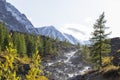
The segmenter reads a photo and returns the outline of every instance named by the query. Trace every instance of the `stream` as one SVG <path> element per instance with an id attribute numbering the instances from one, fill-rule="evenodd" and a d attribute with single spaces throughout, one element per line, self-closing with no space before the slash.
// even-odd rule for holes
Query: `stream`
<path id="1" fill-rule="evenodd" d="M 64 53 L 61 57 L 56 60 L 52 60 L 46 63 L 45 64 L 45 72 L 49 73 L 51 76 L 50 80 L 68 80 L 70 78 L 75 77 L 75 76 L 84 74 L 84 72 L 89 70 L 91 68 L 83 63 L 82 62 L 80 58 L 77 54 L 78 50 L 74 50 L 76 51 L 67 52 L 69 53 Z"/>

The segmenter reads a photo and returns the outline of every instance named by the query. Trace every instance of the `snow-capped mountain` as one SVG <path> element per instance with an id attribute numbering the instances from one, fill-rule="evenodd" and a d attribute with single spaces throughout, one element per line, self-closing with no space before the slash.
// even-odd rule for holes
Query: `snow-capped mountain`
<path id="1" fill-rule="evenodd" d="M 71 43 L 74 44 L 82 43 L 80 41 L 71 35 L 69 34 L 64 33 L 65 38 Z"/>
<path id="2" fill-rule="evenodd" d="M 36 28 L 37 33 L 41 35 L 47 36 L 55 39 L 59 39 L 61 41 L 65 41 L 65 40 L 73 44 L 76 44 L 81 42 L 75 38 L 71 35 L 64 33 L 63 33 L 58 30 L 53 26 L 46 26 L 44 27 Z"/>
<path id="3" fill-rule="evenodd" d="M 11 3 L 6 2 L 6 0 L 0 0 L 0 20 L 1 22 L 5 22 L 7 26 L 8 29 L 10 30 L 22 32 L 29 33 L 36 33 L 36 31 L 32 28 L 34 28 L 32 24 L 27 18 L 24 14 L 20 13 L 15 7 L 10 4 Z M 33 29 L 32 31 L 30 30 Z"/>
<path id="4" fill-rule="evenodd" d="M 18 10 L 12 5 L 9 3 L 5 1 L 7 0 L 0 0 L 0 22 L 5 22 L 6 26 L 8 29 L 9 30 L 21 32 L 26 33 L 34 34 L 38 34 L 51 37 L 51 38 L 58 39 L 61 41 L 64 41 L 65 40 L 73 44 L 76 44 L 80 42 L 71 35 L 63 33 L 56 29 L 55 27 L 51 26 L 47 27 L 35 28 L 32 24 L 27 18 L 27 17 Z"/>
<path id="5" fill-rule="evenodd" d="M 64 35 L 63 37 L 63 34 L 54 27 L 52 26 L 46 26 L 48 27 L 44 27 L 36 28 L 36 30 L 38 33 L 38 34 L 51 37 L 51 38 L 58 39 L 62 41 L 64 41 L 66 39 Z"/>

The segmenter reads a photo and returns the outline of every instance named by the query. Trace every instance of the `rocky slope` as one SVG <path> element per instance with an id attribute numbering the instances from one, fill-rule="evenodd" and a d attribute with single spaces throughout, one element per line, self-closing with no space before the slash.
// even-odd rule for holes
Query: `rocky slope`
<path id="1" fill-rule="evenodd" d="M 78 54 L 80 50 L 76 49 L 78 50 L 71 50 L 70 52 L 66 52 L 61 55 L 55 59 L 54 57 L 54 60 L 49 60 L 43 64 L 45 68 L 45 73 L 48 74 L 49 74 L 49 79 L 52 80 L 68 80 L 70 78 L 75 76 L 79 74 L 82 74 L 90 68 L 89 66 L 88 66 L 83 62 L 82 61 L 80 57 L 81 56 L 76 55 Z"/>
<path id="2" fill-rule="evenodd" d="M 17 31 L 27 33 L 36 33 L 36 31 L 32 28 L 34 28 L 32 24 L 27 18 L 25 15 L 20 12 L 13 6 L 9 3 L 6 2 L 6 0 L 0 0 L 0 22 L 5 22 L 5 24 L 6 24 L 8 29 L 13 31 Z"/>
<path id="3" fill-rule="evenodd" d="M 113 61 L 114 65 L 118 66 L 119 65 L 120 67 L 120 50 L 119 52 L 120 48 L 120 37 L 115 37 L 117 38 L 112 38 L 111 41 L 111 51 L 110 55 L 114 57 Z"/>
<path id="4" fill-rule="evenodd" d="M 104 68 L 103 70 L 94 70 L 90 71 L 87 73 L 83 75 L 79 75 L 75 77 L 68 79 L 69 80 L 120 80 L 120 76 L 119 71 L 120 73 L 120 68 L 115 68 L 117 69 L 112 69 L 105 72 Z"/>
<path id="5" fill-rule="evenodd" d="M 119 75 L 120 71 L 120 51 L 119 52 L 120 48 L 120 37 L 115 37 L 117 38 L 112 38 L 110 42 L 111 47 L 111 51 L 109 55 L 114 57 L 113 60 L 113 65 L 116 65 L 114 66 L 110 66 L 106 67 L 101 70 L 92 70 L 87 72 L 86 74 L 82 75 L 78 75 L 75 77 L 68 79 L 71 80 L 120 80 L 120 73 Z M 119 66 L 119 67 L 115 67 L 118 66 Z"/>

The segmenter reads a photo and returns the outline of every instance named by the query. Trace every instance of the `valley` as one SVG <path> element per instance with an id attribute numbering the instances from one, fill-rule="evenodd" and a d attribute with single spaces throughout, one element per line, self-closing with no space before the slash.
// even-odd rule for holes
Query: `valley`
<path id="1" fill-rule="evenodd" d="M 83 72 L 90 70 L 90 68 L 87 64 L 83 63 L 80 59 L 81 58 L 76 55 L 78 55 L 78 51 L 80 50 L 74 50 L 76 51 L 71 51 L 67 53 L 65 53 L 61 56 L 59 56 L 61 57 L 56 59 L 58 60 L 51 60 L 45 63 L 44 62 L 45 68 L 45 72 L 48 72 L 50 75 L 51 73 L 50 80 L 68 80 L 68 79 L 76 76 L 81 74 L 81 75 L 85 73 Z M 80 61 L 78 62 L 75 61 Z"/>
<path id="2" fill-rule="evenodd" d="M 110 32 L 105 34 L 105 30 L 109 28 L 105 26 L 106 20 L 104 20 L 105 14 L 104 12 L 100 15 L 95 24 L 93 24 L 93 32 L 91 33 L 90 40 L 82 40 L 83 35 L 85 37 L 87 32 L 83 32 L 79 30 L 70 28 L 68 27 L 69 30 L 72 30 L 73 33 L 75 32 L 80 34 L 81 33 L 82 36 L 80 36 L 81 40 L 78 40 L 79 39 L 72 35 L 74 34 L 68 33 L 69 32 L 65 33 L 62 31 L 57 29 L 56 26 L 52 25 L 36 27 L 32 23 L 27 17 L 26 15 L 22 13 L 14 6 L 6 0 L 0 0 L 0 80 L 119 80 L 120 78 L 120 37 L 114 37 L 112 38 L 106 37 L 112 33 Z"/>

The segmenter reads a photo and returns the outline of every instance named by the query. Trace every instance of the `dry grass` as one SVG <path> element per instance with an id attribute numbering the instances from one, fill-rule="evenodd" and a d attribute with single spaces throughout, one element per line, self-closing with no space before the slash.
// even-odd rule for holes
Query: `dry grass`
<path id="1" fill-rule="evenodd" d="M 120 77 L 119 71 L 120 67 L 114 66 L 115 65 L 111 65 L 107 66 L 100 70 L 101 73 L 103 77 L 109 80 L 113 79 L 118 80 L 119 77 L 120 79 L 119 75 Z"/>
<path id="2" fill-rule="evenodd" d="M 100 72 L 105 73 L 109 71 L 117 71 L 120 67 L 118 66 L 119 67 L 112 65 L 108 65 L 110 66 L 107 66 L 101 69 Z"/>

